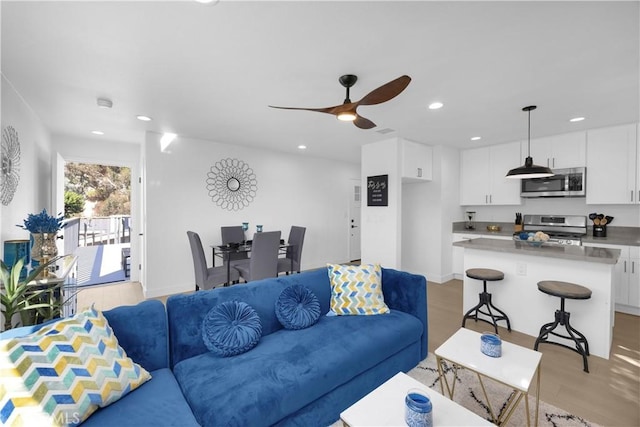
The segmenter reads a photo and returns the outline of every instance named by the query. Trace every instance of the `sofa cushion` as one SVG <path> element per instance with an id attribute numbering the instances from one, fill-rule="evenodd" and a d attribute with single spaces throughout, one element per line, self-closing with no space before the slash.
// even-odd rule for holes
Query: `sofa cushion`
<path id="1" fill-rule="evenodd" d="M 372 315 L 389 313 L 389 309 L 385 303 L 382 288 L 382 272 L 379 264 L 351 265 L 328 264 L 328 274 L 331 284 L 331 310 L 328 315 Z"/>
<path id="2" fill-rule="evenodd" d="M 288 287 L 283 290 L 276 302 L 275 310 L 278 319 L 284 328 L 294 330 L 303 329 L 313 325 L 317 322 L 320 316 L 320 305 L 318 299 L 313 292 L 304 286 L 298 284 Z"/>
<path id="3" fill-rule="evenodd" d="M 204 318 L 202 328 L 202 336 L 205 344 L 209 350 L 222 357 L 234 356 L 245 352 L 256 346 L 260 339 L 262 333 L 262 329 L 259 317 L 253 308 L 244 302 L 234 301 L 228 301 L 212 308 Z"/>
<path id="4" fill-rule="evenodd" d="M 179 427 L 198 426 L 193 414 L 182 393 L 179 386 L 172 373 L 168 368 L 151 371 L 152 379 L 131 393 L 127 397 L 116 402 L 108 407 L 100 409 L 81 425 L 82 427 L 105 426 L 133 427 L 146 426 L 175 426 Z"/>
<path id="5" fill-rule="evenodd" d="M 150 379 L 149 373 L 130 359 L 119 345 L 118 341 L 102 313 L 91 308 L 72 317 L 47 325 L 34 334 L 2 341 L 0 345 L 0 369 L 3 373 L 3 391 L 0 395 L 0 421 L 7 424 L 21 423 L 27 425 L 56 425 L 60 424 L 77 425 L 88 417 L 99 407 L 108 406 Z"/>
<path id="6" fill-rule="evenodd" d="M 271 425 L 302 408 L 363 372 L 381 363 L 406 348 L 413 345 L 418 353 L 420 339 L 423 331 L 421 322 L 413 316 L 395 310 L 384 316 L 324 316 L 312 327 L 297 331 L 282 329 L 262 337 L 260 344 L 251 351 L 231 358 L 221 358 L 207 352 L 181 361 L 174 368 L 174 373 L 198 422 L 204 426 L 228 426 Z"/>

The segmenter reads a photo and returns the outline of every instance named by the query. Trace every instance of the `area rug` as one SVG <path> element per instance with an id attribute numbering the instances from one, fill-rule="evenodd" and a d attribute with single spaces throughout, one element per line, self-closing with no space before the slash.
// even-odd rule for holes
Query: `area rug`
<path id="1" fill-rule="evenodd" d="M 484 394 L 475 373 L 464 369 L 458 369 L 458 378 L 455 386 L 454 401 L 487 420 L 491 421 L 489 409 L 484 400 Z M 540 400 L 538 426 L 568 427 L 581 426 L 588 426 L 597 427 L 597 425 L 544 402 Z M 407 374 L 436 391 L 441 391 L 435 355 L 431 354 L 418 365 Z M 505 405 L 513 391 L 506 386 L 495 381 L 482 378 L 494 412 L 500 413 L 505 409 Z M 521 401 L 508 422 L 509 426 L 526 426 L 526 413 L 524 401 Z M 535 394 L 529 397 L 529 404 L 533 425 L 533 419 L 535 412 Z M 444 368 L 450 384 L 453 377 L 453 368 L 449 365 Z"/>

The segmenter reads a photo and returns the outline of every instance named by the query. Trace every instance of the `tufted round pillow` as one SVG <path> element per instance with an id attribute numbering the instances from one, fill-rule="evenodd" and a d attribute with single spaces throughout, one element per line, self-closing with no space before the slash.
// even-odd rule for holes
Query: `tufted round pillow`
<path id="1" fill-rule="evenodd" d="M 311 326 L 317 322 L 320 316 L 320 305 L 318 299 L 314 293 L 306 287 L 301 285 L 293 285 L 284 289 L 276 302 L 276 316 L 284 328 L 289 329 L 302 329 Z"/>
<path id="2" fill-rule="evenodd" d="M 212 352 L 224 357 L 237 355 L 245 352 L 256 346 L 262 336 L 262 328 L 259 316 L 253 308 L 244 302 L 228 301 L 213 307 L 207 314 L 203 320 L 202 329 L 202 335 L 205 346 Z"/>

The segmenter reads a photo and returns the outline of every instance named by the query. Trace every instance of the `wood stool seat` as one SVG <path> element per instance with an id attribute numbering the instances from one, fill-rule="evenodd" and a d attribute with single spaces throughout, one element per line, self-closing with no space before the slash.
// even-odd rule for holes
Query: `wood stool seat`
<path id="1" fill-rule="evenodd" d="M 539 290 L 542 292 L 553 296 L 562 297 L 570 299 L 589 299 L 592 293 L 591 290 L 583 286 L 567 282 L 559 281 L 542 281 L 537 284 Z"/>
<path id="2" fill-rule="evenodd" d="M 504 280 L 504 273 L 501 271 L 491 269 L 481 268 L 474 268 L 466 270 L 466 275 L 471 278 L 479 280 L 493 281 Z"/>
<path id="3" fill-rule="evenodd" d="M 534 350 L 538 349 L 539 344 L 544 343 L 552 344 L 564 347 L 574 351 L 581 355 L 583 359 L 583 370 L 588 373 L 588 365 L 587 356 L 589 356 L 589 351 L 588 342 L 585 336 L 570 325 L 570 313 L 565 310 L 565 299 L 585 300 L 590 298 L 592 293 L 591 290 L 583 286 L 567 282 L 550 280 L 548 281 L 540 281 L 537 285 L 540 291 L 549 295 L 555 296 L 560 298 L 560 310 L 555 310 L 555 320 L 542 326 L 538 337 L 534 346 Z M 574 347 L 569 346 L 559 342 L 548 340 L 550 335 L 573 341 Z M 559 326 L 564 326 L 567 335 L 555 332 L 555 329 Z"/>
<path id="4" fill-rule="evenodd" d="M 462 327 L 465 327 L 466 321 L 468 319 L 478 320 L 492 324 L 495 330 L 496 334 L 498 334 L 497 322 L 501 320 L 506 321 L 508 331 L 511 331 L 510 321 L 506 313 L 494 306 L 491 299 L 491 294 L 487 292 L 487 281 L 497 281 L 505 279 L 503 271 L 485 268 L 472 268 L 465 271 L 467 277 L 474 279 L 483 281 L 483 292 L 479 294 L 479 301 L 477 305 L 471 309 L 463 316 Z M 488 317 L 491 321 L 478 317 L 478 313 Z"/>

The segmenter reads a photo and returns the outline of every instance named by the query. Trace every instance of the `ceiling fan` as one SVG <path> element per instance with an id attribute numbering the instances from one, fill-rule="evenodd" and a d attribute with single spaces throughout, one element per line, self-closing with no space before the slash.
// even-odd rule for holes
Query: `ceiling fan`
<path id="1" fill-rule="evenodd" d="M 365 95 L 360 101 L 352 102 L 349 97 L 349 90 L 357 82 L 357 75 L 348 74 L 342 76 L 338 79 L 341 85 L 346 88 L 346 97 L 343 104 L 331 107 L 321 108 L 281 107 L 269 105 L 272 108 L 294 110 L 302 110 L 320 112 L 335 115 L 339 120 L 346 121 L 352 121 L 357 128 L 366 129 L 370 129 L 376 126 L 372 121 L 357 114 L 357 108 L 361 105 L 371 105 L 380 104 L 390 100 L 397 96 L 407 87 L 411 80 L 410 76 L 404 75 L 377 88 Z"/>

